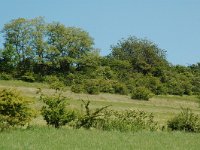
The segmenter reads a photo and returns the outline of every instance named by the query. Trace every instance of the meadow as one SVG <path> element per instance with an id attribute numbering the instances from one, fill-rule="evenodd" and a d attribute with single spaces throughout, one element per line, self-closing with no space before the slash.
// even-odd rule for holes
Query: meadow
<path id="1" fill-rule="evenodd" d="M 156 131 L 152 132 L 148 131 L 141 131 L 133 133 L 128 132 L 106 131 L 102 131 L 94 129 L 89 130 L 79 129 L 73 129 L 66 127 L 58 129 L 45 126 L 45 122 L 39 114 L 37 118 L 33 119 L 30 128 L 24 129 L 11 130 L 0 133 L 0 142 L 1 140 L 0 150 L 21 149 L 33 150 L 36 149 L 48 150 L 53 149 L 103 149 L 135 149 L 178 149 L 199 149 L 200 143 L 200 134 L 198 133 L 175 132 L 165 131 Z M 200 114 L 199 101 L 195 96 L 156 96 L 147 101 L 134 100 L 130 98 L 130 96 L 102 93 L 98 95 L 76 94 L 70 91 L 68 86 L 63 94 L 70 99 L 68 101 L 71 107 L 79 109 L 81 108 L 81 100 L 91 100 L 91 107 L 94 108 L 109 105 L 113 105 L 109 108 L 117 110 L 123 110 L 127 109 L 142 110 L 146 112 L 153 113 L 156 121 L 158 121 L 159 126 L 165 126 L 168 120 L 181 111 L 181 107 L 188 107 L 196 114 Z M 0 88 L 15 88 L 21 91 L 22 95 L 26 96 L 35 102 L 31 106 L 39 111 L 43 104 L 39 99 L 39 95 L 36 94 L 38 88 L 42 88 L 45 94 L 49 94 L 53 93 L 52 89 L 48 89 L 48 85 L 40 83 L 28 83 L 26 82 L 13 80 L 7 81 L 0 80 Z"/>
<path id="2" fill-rule="evenodd" d="M 110 132 L 95 130 L 84 130 L 80 129 L 76 130 L 68 129 L 63 128 L 59 129 L 44 127 L 34 127 L 24 130 L 17 130 L 4 132 L 0 134 L 0 138 L 1 142 L 0 147 L 1 150 L 47 150 L 60 150 L 64 149 L 77 150 L 112 150 L 131 150 L 135 149 L 150 150 L 170 150 L 198 150 L 200 145 L 200 134 L 196 134 L 179 132 L 147 132 L 145 131 L 133 133 L 114 132 Z"/>
<path id="3" fill-rule="evenodd" d="M 181 108 L 189 108 L 195 113 L 200 115 L 199 100 L 196 96 L 176 96 L 172 95 L 162 96 L 155 96 L 148 101 L 135 100 L 131 99 L 129 95 L 121 95 L 105 93 L 102 93 L 98 95 L 91 95 L 82 93 L 80 94 L 74 93 L 70 91 L 69 87 L 66 87 L 65 92 L 62 94 L 69 99 L 68 102 L 70 106 L 74 108 L 81 109 L 82 100 L 91 100 L 91 107 L 94 108 L 109 105 L 111 105 L 110 109 L 121 110 L 131 109 L 138 110 L 142 110 L 146 112 L 153 113 L 155 119 L 160 125 L 164 125 L 168 120 L 181 111 Z M 33 106 L 35 108 L 39 111 L 43 103 L 39 99 L 39 95 L 37 94 L 38 88 L 42 88 L 45 94 L 50 94 L 54 93 L 52 89 L 49 89 L 47 84 L 41 83 L 33 83 L 25 82 L 17 80 L 11 80 L 7 81 L 3 80 L 0 80 L 0 87 L 15 88 L 19 90 L 23 95 L 28 97 L 34 101 Z M 33 120 L 32 125 L 44 124 L 40 116 Z"/>

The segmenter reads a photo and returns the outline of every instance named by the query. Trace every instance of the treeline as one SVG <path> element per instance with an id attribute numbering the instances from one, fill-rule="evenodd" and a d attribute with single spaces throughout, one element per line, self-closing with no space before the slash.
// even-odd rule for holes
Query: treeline
<path id="1" fill-rule="evenodd" d="M 94 47 L 94 41 L 87 32 L 79 28 L 71 27 L 67 27 L 62 24 L 56 22 L 50 23 L 46 23 L 42 17 L 32 19 L 25 19 L 23 18 L 15 19 L 4 25 L 1 34 L 4 40 L 3 47 L 0 54 L 0 63 L 1 79 L 9 79 L 14 78 L 32 82 L 36 81 L 40 82 L 48 80 L 63 82 L 62 85 L 71 86 L 73 92 L 86 92 L 92 94 L 97 94 L 100 92 L 127 94 L 132 93 L 132 98 L 139 99 L 147 99 L 154 94 L 158 95 L 162 94 L 183 95 L 192 95 L 190 94 L 198 95 L 200 92 L 200 63 L 194 64 L 190 66 L 173 65 L 168 62 L 166 58 L 166 51 L 160 48 L 154 43 L 145 39 L 140 39 L 132 36 L 121 40 L 115 45 L 111 46 L 111 53 L 107 56 L 99 56 L 99 50 Z"/>

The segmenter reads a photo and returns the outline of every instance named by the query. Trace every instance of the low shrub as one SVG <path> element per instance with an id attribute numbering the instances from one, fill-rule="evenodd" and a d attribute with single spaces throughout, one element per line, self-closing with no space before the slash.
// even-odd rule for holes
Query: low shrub
<path id="1" fill-rule="evenodd" d="M 100 92 L 107 93 L 115 93 L 115 91 L 113 87 L 113 84 L 112 80 L 100 80 L 99 83 L 100 88 Z"/>
<path id="2" fill-rule="evenodd" d="M 96 95 L 100 93 L 100 89 L 98 80 L 87 80 L 84 86 L 85 90 L 88 94 L 96 94 Z"/>
<path id="3" fill-rule="evenodd" d="M 154 121 L 154 116 L 151 114 L 147 114 L 146 112 L 142 111 L 129 110 L 121 111 L 109 110 L 105 110 L 102 115 L 104 117 L 99 118 L 96 122 L 95 127 L 99 129 L 108 130 L 125 131 L 129 131 L 133 132 L 141 130 L 155 130 L 158 128 L 157 124 L 158 123 Z"/>
<path id="4" fill-rule="evenodd" d="M 12 80 L 13 79 L 12 75 L 8 74 L 3 72 L 3 73 L 0 74 L 0 80 Z"/>
<path id="5" fill-rule="evenodd" d="M 32 102 L 21 96 L 20 92 L 16 91 L 18 90 L 10 89 L 1 89 L 0 92 L 0 127 L 1 129 L 5 128 L 9 128 L 11 127 L 28 125 L 31 120 L 34 116 L 34 112 L 33 109 L 30 108 L 29 105 Z"/>
<path id="6" fill-rule="evenodd" d="M 169 129 L 174 130 L 184 131 L 191 132 L 200 132 L 200 118 L 199 116 L 194 114 L 189 108 L 182 108 L 182 109 L 181 113 L 180 113 L 170 120 L 168 121 L 167 125 Z"/>
<path id="7" fill-rule="evenodd" d="M 34 82 L 35 80 L 34 74 L 29 72 L 25 73 L 23 76 L 22 75 L 20 79 L 27 82 Z"/>
<path id="8" fill-rule="evenodd" d="M 128 90 L 125 84 L 117 82 L 114 82 L 113 85 L 114 92 L 117 94 L 125 95 L 128 94 Z"/>
<path id="9" fill-rule="evenodd" d="M 90 102 L 90 101 L 85 102 L 85 101 L 82 100 L 82 101 L 84 105 L 84 109 L 83 113 L 80 113 L 76 122 L 75 125 L 76 128 L 80 128 L 82 127 L 88 129 L 92 127 L 96 127 L 94 125 L 96 120 L 103 114 L 100 113 L 108 107 L 110 106 L 107 106 L 95 109 L 96 110 L 92 110 L 89 108 Z"/>
<path id="10" fill-rule="evenodd" d="M 85 92 L 84 87 L 84 85 L 80 84 L 74 84 L 73 86 L 72 84 L 71 90 L 72 92 L 77 93 L 81 93 Z"/>
<path id="11" fill-rule="evenodd" d="M 70 86 L 74 84 L 75 76 L 75 75 L 71 73 L 69 74 L 65 77 L 65 82 L 64 80 L 65 85 Z"/>
<path id="12" fill-rule="evenodd" d="M 57 93 L 51 96 L 44 95 L 42 94 L 40 98 L 45 104 L 46 105 L 42 107 L 41 112 L 42 115 L 44 119 L 47 123 L 47 124 L 52 126 L 56 128 L 60 128 L 58 127 L 65 125 L 71 121 L 74 120 L 75 116 L 74 111 L 71 110 L 66 108 L 66 101 L 67 99 L 59 94 Z"/>
<path id="13" fill-rule="evenodd" d="M 149 100 L 152 96 L 153 98 L 153 95 L 151 91 L 144 87 L 137 87 L 136 89 L 135 87 L 135 91 L 134 89 L 131 96 L 132 99 L 145 100 Z"/>
<path id="14" fill-rule="evenodd" d="M 59 80 L 60 79 L 56 76 L 52 75 L 48 76 L 47 75 L 44 79 L 46 83 L 48 83 L 50 88 L 53 89 L 57 90 L 55 91 L 62 90 L 63 90 L 65 86 L 63 82 Z"/>

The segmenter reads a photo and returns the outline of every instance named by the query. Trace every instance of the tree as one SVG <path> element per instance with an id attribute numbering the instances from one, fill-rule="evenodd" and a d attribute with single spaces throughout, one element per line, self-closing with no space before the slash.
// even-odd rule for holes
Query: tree
<path id="1" fill-rule="evenodd" d="M 39 17 L 31 20 L 31 34 L 30 45 L 32 50 L 34 54 L 34 72 L 42 74 L 42 75 L 46 73 L 45 66 L 46 68 L 46 62 L 47 50 L 46 31 L 47 26 L 43 17 Z"/>
<path id="2" fill-rule="evenodd" d="M 169 66 L 168 65 L 168 63 L 166 59 L 166 52 L 158 47 L 157 45 L 152 42 L 145 39 L 139 39 L 135 37 L 129 37 L 129 38 L 121 40 L 117 45 L 111 47 L 112 51 L 111 56 L 116 59 L 121 60 L 128 60 L 132 65 L 133 72 L 134 71 L 140 72 L 144 74 L 152 73 L 158 76 L 163 67 Z"/>
<path id="3" fill-rule="evenodd" d="M 4 45 L 6 51 L 4 52 L 12 52 L 13 55 L 9 56 L 8 60 L 16 60 L 13 63 L 14 66 L 18 66 L 20 70 L 24 70 L 26 66 L 26 64 L 25 64 L 28 60 L 32 60 L 34 55 L 33 54 L 29 43 L 30 43 L 30 21 L 23 18 L 20 18 L 13 20 L 9 23 L 5 25 L 2 31 L 5 40 Z M 4 54 L 5 56 L 5 53 Z"/>
<path id="4" fill-rule="evenodd" d="M 63 25 L 59 23 L 53 23 L 48 25 L 47 29 L 48 47 L 49 45 L 48 51 L 47 58 L 50 64 L 51 63 L 58 68 L 63 72 L 69 71 L 71 66 L 77 65 L 76 63 L 79 58 L 83 55 L 92 50 L 93 40 L 89 35 L 88 33 L 79 28 L 71 27 L 66 27 Z"/>
<path id="5" fill-rule="evenodd" d="M 43 75 L 46 74 L 62 72 L 63 73 L 70 72 L 71 68 L 78 68 L 78 63 L 80 58 L 87 53 L 93 50 L 93 40 L 86 31 L 79 28 L 71 27 L 67 27 L 59 23 L 51 23 L 47 24 L 42 16 L 34 19 L 27 19 L 21 18 L 15 19 L 6 24 L 5 25 L 2 31 L 4 39 L 4 48 L 1 55 L 2 57 L 0 61 L 3 62 L 5 67 L 1 68 L 5 70 L 8 68 L 10 70 L 15 68 L 20 76 L 25 74 L 27 72 L 33 72 L 38 73 Z"/>

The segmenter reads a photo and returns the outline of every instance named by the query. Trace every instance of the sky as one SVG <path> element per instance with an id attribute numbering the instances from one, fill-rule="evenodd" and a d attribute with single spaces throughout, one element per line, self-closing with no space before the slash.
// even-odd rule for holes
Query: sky
<path id="1" fill-rule="evenodd" d="M 44 16 L 47 22 L 52 22 L 54 21 L 59 22 L 67 26 L 72 26 L 81 28 L 89 33 L 94 40 L 95 44 L 95 48 L 99 48 L 102 56 L 109 54 L 111 51 L 111 45 L 114 45 L 123 38 L 127 38 L 130 36 L 135 36 L 139 38 L 145 38 L 153 42 L 158 45 L 158 47 L 167 51 L 167 60 L 174 65 L 180 64 L 181 65 L 189 65 L 200 62 L 200 0 L 0 0 L 0 31 L 4 25 L 13 19 L 16 19 L 20 17 L 31 19 L 40 16 Z M 1 48 L 3 43 L 2 34 L 0 38 Z"/>

